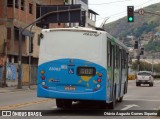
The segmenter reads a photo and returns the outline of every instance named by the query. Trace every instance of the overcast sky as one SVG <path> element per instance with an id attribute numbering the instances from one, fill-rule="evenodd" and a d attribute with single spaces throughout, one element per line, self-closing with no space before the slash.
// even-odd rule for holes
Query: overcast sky
<path id="1" fill-rule="evenodd" d="M 97 16 L 97 21 L 96 25 L 99 26 L 103 22 L 105 18 L 109 18 L 106 23 L 108 23 L 112 21 L 114 21 L 118 19 L 127 15 L 127 6 L 133 6 L 136 8 L 134 9 L 139 9 L 150 5 L 152 4 L 159 3 L 160 1 L 160 0 L 89 0 L 89 8 L 93 10 L 99 14 L 99 16 Z"/>

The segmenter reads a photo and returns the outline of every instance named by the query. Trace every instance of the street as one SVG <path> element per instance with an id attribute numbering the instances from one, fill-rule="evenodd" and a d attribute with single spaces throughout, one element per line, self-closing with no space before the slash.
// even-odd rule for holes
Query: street
<path id="1" fill-rule="evenodd" d="M 40 98 L 36 97 L 36 90 L 26 90 L 22 91 L 16 91 L 10 92 L 0 93 L 0 110 L 46 110 L 47 114 L 49 115 L 60 116 L 63 118 L 73 118 L 73 115 L 80 116 L 90 116 L 95 115 L 100 113 L 103 114 L 104 110 L 101 112 L 98 110 L 97 112 L 97 105 L 94 103 L 74 103 L 71 110 L 67 108 L 67 111 L 63 109 L 57 109 L 56 106 L 55 101 L 54 99 L 50 99 Z M 149 85 L 143 85 L 140 87 L 136 87 L 135 82 L 135 80 L 129 80 L 128 89 L 128 93 L 126 94 L 122 103 L 118 103 L 116 104 L 116 108 L 113 110 L 157 110 L 160 105 L 160 80 L 155 80 L 154 86 L 152 87 L 147 86 Z M 160 118 L 158 117 L 152 117 L 156 119 Z M 51 119 L 51 116 L 46 117 Z M 102 115 L 102 118 L 106 117 Z M 131 119 L 134 116 L 130 116 Z M 143 117 L 145 116 L 141 116 L 141 118 Z M 36 117 L 32 117 L 32 118 L 36 118 Z M 37 118 L 41 118 L 39 117 L 37 117 Z"/>

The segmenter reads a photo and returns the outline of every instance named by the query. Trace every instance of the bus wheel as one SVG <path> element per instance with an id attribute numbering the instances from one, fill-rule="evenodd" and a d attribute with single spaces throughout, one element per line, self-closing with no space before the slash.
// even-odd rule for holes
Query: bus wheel
<path id="1" fill-rule="evenodd" d="M 110 109 L 114 109 L 115 105 L 115 101 L 116 103 L 115 99 L 110 103 L 108 103 L 108 108 Z"/>
<path id="2" fill-rule="evenodd" d="M 100 109 L 106 109 L 107 108 L 106 103 L 105 101 L 100 101 L 99 104 Z"/>
<path id="3" fill-rule="evenodd" d="M 118 102 L 122 102 L 123 100 L 123 96 L 121 97 L 116 101 Z"/>
<path id="4" fill-rule="evenodd" d="M 108 104 L 108 108 L 110 109 L 114 109 L 116 102 L 116 89 L 115 87 L 113 100 L 112 102 Z"/>
<path id="5" fill-rule="evenodd" d="M 64 100 L 62 99 L 56 99 L 56 104 L 57 108 L 63 108 L 64 104 Z"/>
<path id="6" fill-rule="evenodd" d="M 71 108 L 72 106 L 72 100 L 64 100 L 64 107 L 67 108 Z"/>

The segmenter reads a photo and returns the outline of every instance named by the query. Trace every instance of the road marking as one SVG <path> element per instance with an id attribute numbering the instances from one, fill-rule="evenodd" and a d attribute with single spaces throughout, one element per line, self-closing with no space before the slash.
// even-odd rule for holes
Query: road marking
<path id="1" fill-rule="evenodd" d="M 156 84 L 160 83 L 160 81 L 157 81 Z"/>
<path id="2" fill-rule="evenodd" d="M 55 109 L 58 108 L 56 107 L 58 106 L 54 106 L 50 108 Z"/>
<path id="3" fill-rule="evenodd" d="M 30 102 L 27 102 L 16 104 L 4 106 L 0 106 L 0 110 L 9 110 L 23 107 L 32 105 L 42 103 L 53 101 L 53 99 L 45 99 L 41 100 L 38 100 Z"/>
<path id="4" fill-rule="evenodd" d="M 127 110 L 133 107 L 140 107 L 138 105 L 132 104 L 130 105 L 124 105 L 127 107 L 120 109 L 123 110 Z"/>
<path id="5" fill-rule="evenodd" d="M 123 100 L 127 100 L 140 101 L 154 101 L 152 102 L 156 101 L 154 102 L 160 102 L 160 100 L 155 100 L 143 99 L 125 99 Z"/>
<path id="6" fill-rule="evenodd" d="M 153 110 L 158 110 L 158 108 L 153 108 Z"/>
<path id="7" fill-rule="evenodd" d="M 160 96 L 146 96 L 134 95 L 126 95 L 124 98 L 124 99 L 130 97 L 130 98 L 135 97 L 142 97 L 147 98 L 150 97 L 148 98 L 152 97 L 157 98 L 155 97 L 160 97 Z"/>

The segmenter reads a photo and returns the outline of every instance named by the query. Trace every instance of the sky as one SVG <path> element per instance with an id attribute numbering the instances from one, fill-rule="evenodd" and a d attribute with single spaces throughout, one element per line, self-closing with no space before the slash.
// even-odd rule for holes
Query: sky
<path id="1" fill-rule="evenodd" d="M 134 6 L 134 8 L 135 10 L 148 6 L 152 4 L 159 3 L 160 1 L 160 0 L 89 0 L 89 8 L 95 11 L 95 12 L 99 14 L 97 17 L 96 27 L 97 25 L 97 27 L 101 25 L 101 23 L 103 23 L 105 19 L 107 19 L 106 23 L 108 23 L 119 19 L 125 16 L 127 16 L 127 6 Z M 159 12 L 160 14 L 160 11 Z"/>

